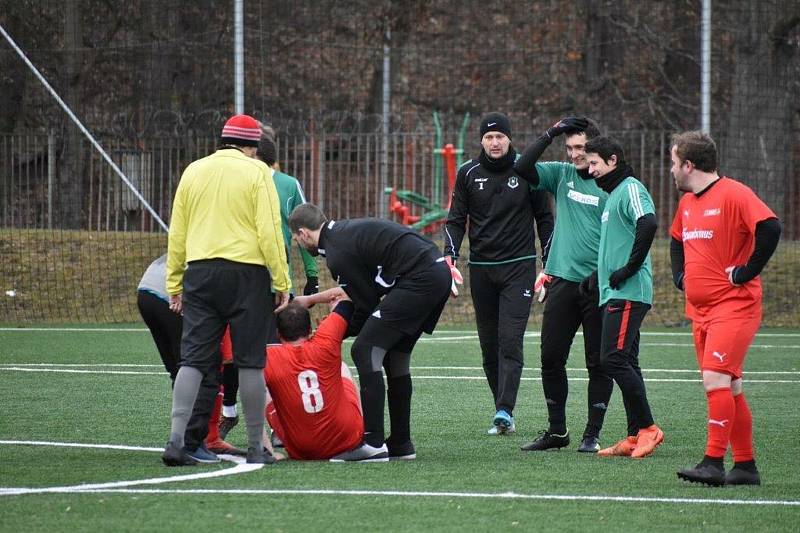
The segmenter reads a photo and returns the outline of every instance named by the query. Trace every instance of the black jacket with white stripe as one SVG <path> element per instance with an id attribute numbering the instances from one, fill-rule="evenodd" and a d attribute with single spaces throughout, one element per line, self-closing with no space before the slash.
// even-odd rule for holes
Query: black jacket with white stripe
<path id="1" fill-rule="evenodd" d="M 470 264 L 499 264 L 536 257 L 534 223 L 538 233 L 544 263 L 546 259 L 546 247 L 553 229 L 553 218 L 547 193 L 533 189 L 514 171 L 513 162 L 504 169 L 493 171 L 480 162 L 480 158 L 468 161 L 459 168 L 452 196 L 451 204 L 444 230 L 444 254 L 457 258 L 468 225 L 469 229 Z"/>
<path id="2" fill-rule="evenodd" d="M 388 220 L 373 218 L 361 218 L 348 220 L 328 221 L 321 229 L 318 247 L 320 255 L 324 256 L 332 277 L 345 291 L 354 303 L 358 311 L 371 312 L 401 277 L 408 277 L 431 268 L 436 261 L 441 259 L 441 254 L 435 244 L 412 229 Z"/>

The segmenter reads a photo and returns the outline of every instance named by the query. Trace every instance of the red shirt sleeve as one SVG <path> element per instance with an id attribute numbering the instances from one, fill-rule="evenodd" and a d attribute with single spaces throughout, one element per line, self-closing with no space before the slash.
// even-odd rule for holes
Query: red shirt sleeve
<path id="1" fill-rule="evenodd" d="M 683 203 L 683 196 L 679 202 L 673 219 L 670 232 L 671 236 L 677 240 L 682 241 L 682 235 L 683 225 L 682 221 Z"/>
<path id="2" fill-rule="evenodd" d="M 774 212 L 748 187 L 740 183 L 741 190 L 740 193 L 733 196 L 737 204 L 737 208 L 742 222 L 746 227 L 749 233 L 754 234 L 757 223 L 770 218 L 777 218 Z"/>
<path id="3" fill-rule="evenodd" d="M 347 331 L 348 323 L 342 316 L 337 313 L 331 313 L 322 321 L 310 341 L 315 346 L 319 347 L 333 358 L 334 354 L 337 360 L 341 359 L 341 345 Z"/>

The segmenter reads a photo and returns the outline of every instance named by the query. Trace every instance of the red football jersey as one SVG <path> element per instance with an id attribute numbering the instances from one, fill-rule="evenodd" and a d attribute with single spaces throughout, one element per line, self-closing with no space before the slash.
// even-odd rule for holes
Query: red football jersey
<path id="1" fill-rule="evenodd" d="M 334 312 L 323 320 L 311 338 L 301 345 L 284 344 L 267 347 L 267 367 L 263 371 L 282 430 L 285 447 L 290 457 L 298 459 L 324 459 L 356 447 L 361 443 L 363 432 L 363 418 L 359 410 L 357 396 L 346 392 L 341 372 L 341 346 L 348 324 L 342 316 Z"/>
<path id="2" fill-rule="evenodd" d="M 759 276 L 740 286 L 732 286 L 725 268 L 745 264 L 753 253 L 755 225 L 759 222 L 776 216 L 772 210 L 758 198 L 750 188 L 730 178 L 723 177 L 701 196 L 690 193 L 684 194 L 679 203 L 671 229 L 672 237 L 683 242 L 685 260 L 684 267 L 684 282 L 686 301 L 686 314 L 690 319 L 699 320 L 711 314 L 717 315 L 740 311 L 760 313 L 762 289 Z"/>

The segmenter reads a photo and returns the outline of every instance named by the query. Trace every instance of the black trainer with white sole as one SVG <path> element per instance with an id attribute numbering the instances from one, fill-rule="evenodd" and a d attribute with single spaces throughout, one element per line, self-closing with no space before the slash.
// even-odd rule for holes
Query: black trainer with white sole
<path id="1" fill-rule="evenodd" d="M 360 446 L 348 451 L 337 455 L 331 458 L 329 462 L 389 462 L 389 452 L 386 443 L 379 447 L 375 447 L 363 442 Z"/>

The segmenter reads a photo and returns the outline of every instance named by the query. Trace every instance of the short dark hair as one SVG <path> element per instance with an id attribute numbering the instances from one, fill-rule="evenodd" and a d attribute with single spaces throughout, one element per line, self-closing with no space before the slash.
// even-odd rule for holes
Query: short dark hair
<path id="1" fill-rule="evenodd" d="M 271 138 L 267 137 L 263 137 L 259 147 L 258 154 L 263 161 L 269 166 L 272 167 L 276 163 L 277 159 L 277 152 L 275 142 Z"/>
<path id="2" fill-rule="evenodd" d="M 303 228 L 311 230 L 317 230 L 328 220 L 320 208 L 313 204 L 307 203 L 298 206 L 292 211 L 288 218 L 288 225 L 292 233 L 298 233 L 299 229 Z"/>
<path id="3" fill-rule="evenodd" d="M 713 139 L 708 135 L 700 131 L 689 131 L 672 135 L 672 145 L 676 147 L 677 156 L 682 161 L 691 161 L 695 168 L 704 172 L 712 172 L 718 170 L 718 154 L 716 145 Z"/>
<path id="4" fill-rule="evenodd" d="M 600 136 L 592 139 L 586 144 L 585 151 L 587 154 L 592 153 L 597 153 L 607 164 L 613 154 L 617 157 L 617 164 L 618 164 L 624 161 L 624 152 L 622 147 L 619 142 L 609 137 L 604 136 Z"/>
<path id="5" fill-rule="evenodd" d="M 582 129 L 575 128 L 566 131 L 565 135 L 569 136 L 583 133 L 588 141 L 601 135 L 598 123 L 592 119 L 588 117 L 584 117 L 588 124 L 586 128 Z"/>
<path id="6" fill-rule="evenodd" d="M 276 320 L 277 330 L 280 336 L 285 340 L 291 342 L 303 337 L 308 337 L 311 333 L 311 318 L 308 309 L 297 303 L 292 302 L 283 310 L 277 314 Z"/>

